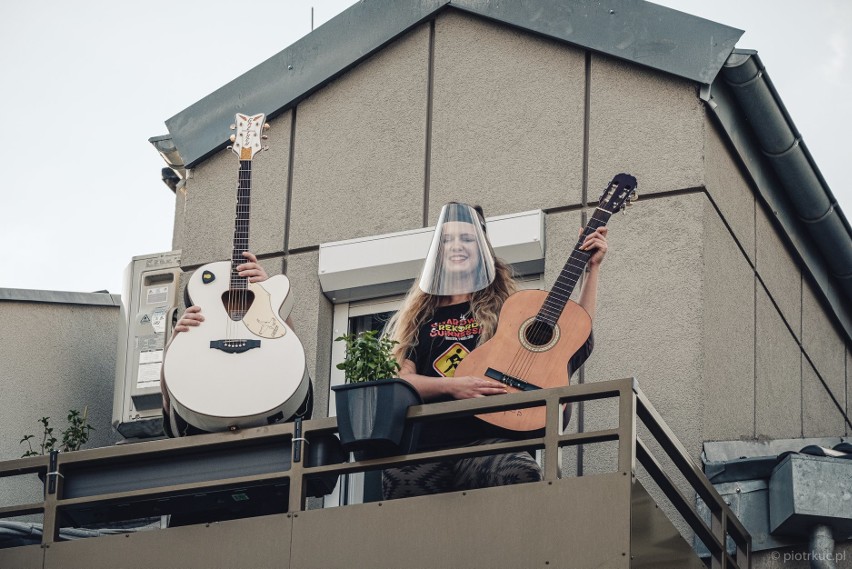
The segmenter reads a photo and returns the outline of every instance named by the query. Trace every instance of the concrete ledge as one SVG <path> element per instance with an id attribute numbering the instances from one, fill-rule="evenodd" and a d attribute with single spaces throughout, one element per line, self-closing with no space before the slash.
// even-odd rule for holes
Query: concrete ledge
<path id="1" fill-rule="evenodd" d="M 0 301 L 37 302 L 47 303 L 107 306 L 121 306 L 121 296 L 117 294 L 111 294 L 107 292 L 99 292 L 87 293 L 81 292 L 59 291 L 24 289 L 0 288 Z"/>

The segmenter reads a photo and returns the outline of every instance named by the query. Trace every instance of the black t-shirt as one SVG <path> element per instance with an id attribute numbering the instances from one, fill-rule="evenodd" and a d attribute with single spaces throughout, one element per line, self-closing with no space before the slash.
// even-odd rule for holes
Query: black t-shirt
<path id="1" fill-rule="evenodd" d="M 481 331 L 479 324 L 471 313 L 469 302 L 437 308 L 433 316 L 418 331 L 418 343 L 409 350 L 407 358 L 415 364 L 416 373 L 434 378 L 439 381 L 446 377 L 453 377 L 459 364 L 477 345 Z M 466 417 L 423 424 L 419 448 L 425 450 L 446 446 L 462 445 L 475 440 L 489 438 L 499 438 L 514 439 L 523 438 L 529 434 L 505 430 L 473 417 Z M 586 342 L 570 360 L 570 369 L 572 373 L 584 363 L 593 349 L 593 337 L 591 333 Z M 447 401 L 453 399 L 448 396 L 434 401 Z"/>

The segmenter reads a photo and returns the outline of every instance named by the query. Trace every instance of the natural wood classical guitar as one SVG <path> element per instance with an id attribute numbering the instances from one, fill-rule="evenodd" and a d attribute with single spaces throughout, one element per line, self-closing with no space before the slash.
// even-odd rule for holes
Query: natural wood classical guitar
<path id="1" fill-rule="evenodd" d="M 248 278 L 237 275 L 236 267 L 246 262 L 243 253 L 248 250 L 252 158 L 263 149 L 261 142 L 265 116 L 236 114 L 236 134 L 231 137 L 234 152 L 240 157 L 232 260 L 207 264 L 196 270 L 187 286 L 188 303 L 201 306 L 205 321 L 198 327 L 176 335 L 166 354 L 163 371 L 172 406 L 188 423 L 207 431 L 219 431 L 242 427 L 261 426 L 278 420 L 291 418 L 307 398 L 310 383 L 303 346 L 293 330 L 284 322 L 294 303 L 287 277 L 279 274 L 259 283 L 249 283 Z"/>
<path id="2" fill-rule="evenodd" d="M 584 309 L 569 299 L 593 251 L 581 251 L 580 247 L 587 236 L 606 224 L 613 213 L 620 210 L 636 196 L 636 178 L 626 174 L 617 174 L 603 193 L 598 206 L 583 232 L 550 292 L 531 290 L 517 292 L 508 298 L 501 309 L 497 328 L 493 337 L 466 356 L 455 371 L 456 376 L 488 377 L 504 383 L 510 392 L 514 392 L 568 386 L 570 377 L 568 367 L 571 358 L 586 341 L 591 330 L 591 319 Z M 543 428 L 547 419 L 544 406 L 478 415 L 477 417 L 497 426 L 516 431 L 530 431 Z"/>

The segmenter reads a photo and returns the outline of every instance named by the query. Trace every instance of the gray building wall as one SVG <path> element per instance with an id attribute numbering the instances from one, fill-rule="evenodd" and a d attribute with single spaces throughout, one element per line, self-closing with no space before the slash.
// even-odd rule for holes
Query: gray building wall
<path id="1" fill-rule="evenodd" d="M 433 225 L 442 204 L 453 199 L 482 204 L 488 216 L 544 208 L 547 234 L 546 285 L 552 284 L 601 190 L 615 173 L 626 171 L 637 176 L 642 199 L 624 215 L 610 220 L 610 251 L 603 268 L 595 330 L 596 352 L 573 381 L 600 381 L 633 376 L 696 461 L 705 441 L 718 440 L 850 435 L 840 410 L 848 410 L 852 370 L 849 339 L 843 335 L 761 200 L 756 199 L 750 179 L 698 95 L 698 84 L 547 40 L 451 10 L 411 31 L 274 120 L 269 152 L 256 158 L 255 202 L 266 204 L 252 212 L 252 248 L 265 255 L 269 272 L 287 271 L 298 299 L 292 317 L 305 347 L 317 391 L 316 415 L 326 412 L 331 357 L 333 307 L 318 287 L 319 244 Z M 188 180 L 186 216 L 173 241 L 191 267 L 229 256 L 237 160 L 224 150 L 196 168 Z M 575 452 L 565 454 L 566 469 L 607 470 L 615 449 L 587 447 L 580 467 Z M 589 405 L 569 428 L 588 430 L 613 426 L 614 409 Z"/>
<path id="2" fill-rule="evenodd" d="M 0 391 L 3 411 L 0 415 L 0 460 L 18 459 L 28 448 L 18 442 L 27 434 L 35 435 L 34 448 L 42 441 L 42 426 L 38 419 L 49 416 L 55 436 L 68 425 L 66 418 L 70 409 L 82 410 L 88 405 L 88 422 L 95 428 L 85 449 L 114 444 L 119 438 L 111 426 L 120 299 L 112 295 L 0 289 Z M 38 481 L 15 478 L 0 478 L 0 506 L 37 500 Z"/>
<path id="3" fill-rule="evenodd" d="M 627 216 L 615 216 L 610 224 L 612 249 L 604 266 L 596 328 L 597 348 L 581 380 L 596 381 L 634 375 L 696 459 L 705 440 L 848 434 L 838 407 L 848 408 L 848 345 L 760 201 L 756 200 L 749 179 L 701 102 L 696 84 L 511 29 L 451 10 L 421 25 L 272 121 L 270 151 L 255 157 L 251 243 L 272 274 L 287 270 L 298 298 L 293 317 L 321 398 L 328 394 L 332 306 L 318 288 L 316 250 L 321 243 L 410 229 L 432 224 L 442 203 L 453 199 L 480 203 L 489 216 L 541 208 L 547 213 L 546 284 L 552 282 L 570 250 L 577 231 L 605 183 L 620 170 L 636 174 L 642 198 Z M 224 150 L 193 169 L 187 184 L 185 215 L 174 241 L 189 268 L 229 256 L 237 160 Z"/>

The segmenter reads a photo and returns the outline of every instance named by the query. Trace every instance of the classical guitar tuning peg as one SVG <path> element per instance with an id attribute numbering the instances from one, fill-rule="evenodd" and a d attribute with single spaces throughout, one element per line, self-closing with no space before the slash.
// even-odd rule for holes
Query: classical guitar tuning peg
<path id="1" fill-rule="evenodd" d="M 262 149 L 264 151 L 268 151 L 270 147 L 267 145 L 265 146 L 263 146 Z"/>
<path id="2" fill-rule="evenodd" d="M 268 140 L 268 135 L 263 135 L 260 137 L 264 140 Z"/>
<path id="3" fill-rule="evenodd" d="M 229 139 L 232 143 L 235 142 L 236 138 L 236 136 L 232 134 L 233 135 L 230 135 Z"/>
<path id="4" fill-rule="evenodd" d="M 231 124 L 229 128 L 231 129 L 229 130 L 234 130 L 236 129 L 236 125 L 235 124 Z"/>
<path id="5" fill-rule="evenodd" d="M 264 123 L 262 128 L 263 128 L 264 132 L 265 131 L 269 130 L 271 128 L 269 124 L 270 123 Z"/>

